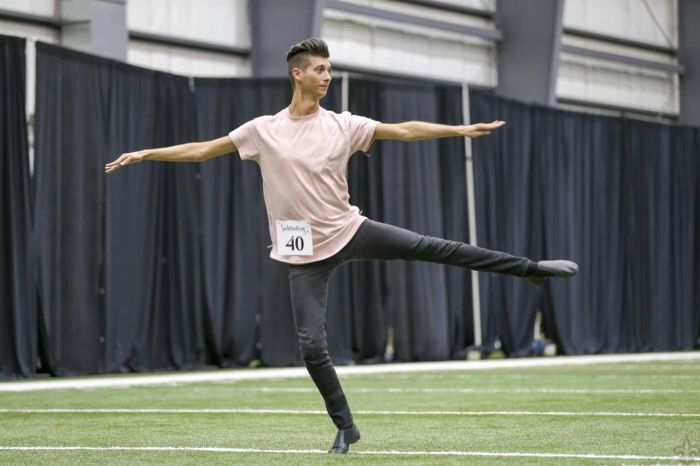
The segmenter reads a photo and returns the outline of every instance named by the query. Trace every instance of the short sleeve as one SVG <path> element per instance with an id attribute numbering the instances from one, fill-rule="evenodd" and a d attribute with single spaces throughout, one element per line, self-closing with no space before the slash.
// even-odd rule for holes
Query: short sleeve
<path id="1" fill-rule="evenodd" d="M 379 122 L 365 117 L 349 114 L 349 123 L 348 128 L 350 139 L 351 154 L 357 151 L 367 152 L 372 142 L 373 142 L 375 129 Z"/>
<path id="2" fill-rule="evenodd" d="M 242 160 L 254 160 L 258 158 L 259 152 L 259 140 L 255 125 L 255 120 L 250 120 L 229 133 L 229 137 L 236 147 Z"/>

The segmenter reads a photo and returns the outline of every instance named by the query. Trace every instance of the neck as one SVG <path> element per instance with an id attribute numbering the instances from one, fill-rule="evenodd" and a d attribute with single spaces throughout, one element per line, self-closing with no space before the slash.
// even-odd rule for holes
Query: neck
<path id="1" fill-rule="evenodd" d="M 319 100 L 317 96 L 306 94 L 299 89 L 296 89 L 293 95 L 289 108 L 290 113 L 294 116 L 303 116 L 315 113 L 319 108 Z"/>

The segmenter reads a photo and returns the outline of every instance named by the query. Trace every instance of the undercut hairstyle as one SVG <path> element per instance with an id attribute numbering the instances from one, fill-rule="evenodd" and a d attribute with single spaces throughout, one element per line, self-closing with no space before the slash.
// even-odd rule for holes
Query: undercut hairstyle
<path id="1" fill-rule="evenodd" d="M 324 58 L 329 58 L 329 53 L 327 45 L 321 38 L 309 38 L 292 46 L 288 51 L 286 57 L 288 65 L 288 73 L 292 89 L 294 89 L 294 79 L 291 71 L 295 68 L 299 68 L 303 70 L 309 65 L 309 56 L 318 56 Z"/>

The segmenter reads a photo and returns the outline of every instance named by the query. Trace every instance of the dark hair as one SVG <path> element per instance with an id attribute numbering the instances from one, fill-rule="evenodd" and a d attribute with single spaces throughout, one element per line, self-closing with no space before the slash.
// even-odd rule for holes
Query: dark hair
<path id="1" fill-rule="evenodd" d="M 310 56 L 319 56 L 323 58 L 329 58 L 329 53 L 327 45 L 321 38 L 309 38 L 294 45 L 288 50 L 286 57 L 288 65 L 288 74 L 292 88 L 294 88 L 294 81 L 292 71 L 295 68 L 305 69 L 308 65 Z"/>

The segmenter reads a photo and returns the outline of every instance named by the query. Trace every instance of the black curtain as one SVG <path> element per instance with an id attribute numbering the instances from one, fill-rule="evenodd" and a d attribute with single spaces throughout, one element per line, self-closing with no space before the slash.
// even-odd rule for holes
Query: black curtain
<path id="1" fill-rule="evenodd" d="M 26 130 L 25 99 L 25 39 L 0 35 L 0 209 L 3 213 L 0 231 L 0 323 L 0 378 L 20 376 L 27 377 L 35 371 L 37 357 L 36 316 L 36 304 L 31 242 L 30 184 L 28 144 Z"/>
<path id="2" fill-rule="evenodd" d="M 570 258 L 580 264 L 580 273 L 572 280 L 552 280 L 543 291 L 542 306 L 547 333 L 555 337 L 566 354 L 630 351 L 620 341 L 622 329 L 629 323 L 623 312 L 625 237 L 622 219 L 623 214 L 623 124 L 621 119 L 538 108 L 534 114 L 533 154 L 537 161 L 538 171 L 530 180 L 542 189 L 541 195 L 544 244 L 540 258 Z"/>
<path id="3" fill-rule="evenodd" d="M 37 48 L 36 161 L 36 224 L 41 328 L 40 337 L 48 370 L 55 375 L 194 367 L 204 362 L 201 316 L 203 303 L 201 262 L 198 238 L 198 173 L 194 164 L 145 163 L 105 176 L 103 165 L 124 152 L 191 141 L 195 137 L 194 100 L 188 79 L 142 69 L 39 42 Z"/>
<path id="4" fill-rule="evenodd" d="M 37 53 L 35 140 L 35 223 L 37 242 L 41 337 L 47 369 L 54 375 L 63 375 L 100 372 L 105 368 L 102 364 L 105 308 L 100 290 L 104 290 L 103 277 L 103 216 L 104 194 L 101 162 L 108 152 L 107 129 L 108 68 L 94 66 L 95 58 L 38 42 Z"/>
<path id="5" fill-rule="evenodd" d="M 482 281 L 483 312 L 490 323 L 494 312 L 498 321 L 510 325 L 486 325 L 488 339 L 501 338 L 510 354 L 525 354 L 529 351 L 535 310 L 543 310 L 546 333 L 568 354 L 603 352 L 627 352 L 690 349 L 697 344 L 700 309 L 697 286 L 700 281 L 699 263 L 700 145 L 697 128 L 676 127 L 626 119 L 596 116 L 520 104 L 479 91 L 470 91 L 471 114 L 473 121 L 508 120 L 507 126 L 488 137 L 475 140 L 474 145 L 479 243 L 490 248 L 510 250 L 534 258 L 568 258 L 580 263 L 580 273 L 572 280 L 552 280 L 540 289 L 517 283 L 506 284 L 495 293 L 495 282 L 512 282 L 512 278 L 490 277 Z"/>
<path id="6" fill-rule="evenodd" d="M 371 218 L 430 235 L 468 241 L 468 231 L 464 177 L 465 170 L 463 140 L 456 138 L 451 140 L 437 140 L 406 143 L 394 141 L 380 141 L 370 150 L 371 158 L 356 156 L 351 160 L 349 171 L 352 200 Z M 395 359 L 400 360 L 425 360 L 446 359 L 471 343 L 471 306 L 470 279 L 467 271 L 429 263 L 391 261 L 354 267 L 359 271 L 363 266 L 365 277 L 373 278 L 360 296 L 367 304 L 358 308 L 361 313 L 356 319 L 369 331 L 362 333 L 365 342 L 377 352 L 386 340 L 385 329 L 391 329 L 394 337 Z M 461 88 L 431 84 L 353 79 L 350 83 L 349 111 L 388 123 L 416 120 L 458 124 L 462 121 Z M 362 286 L 362 280 L 353 279 L 354 286 Z"/>
<path id="7" fill-rule="evenodd" d="M 474 122 L 488 122 L 502 118 L 508 125 L 487 137 L 473 139 L 474 171 L 478 246 L 536 259 L 542 256 L 540 194 L 538 185 L 531 180 L 536 170 L 532 147 L 534 130 L 530 106 L 495 98 L 470 90 L 470 119 Z M 493 346 L 498 338 L 508 355 L 517 356 L 527 354 L 531 345 L 535 315 L 538 305 L 538 290 L 519 278 L 493 274 L 479 274 L 483 339 L 487 346 Z"/>
<path id="8" fill-rule="evenodd" d="M 102 177 L 106 184 L 105 236 L 106 240 L 107 313 L 106 331 L 108 338 L 106 360 L 108 372 L 195 368 L 206 361 L 203 333 L 203 276 L 200 241 L 199 194 L 200 180 L 198 163 L 145 162 Z M 108 61 L 110 69 L 109 149 L 100 160 L 101 165 L 122 153 L 152 147 L 162 147 L 194 141 L 196 135 L 195 108 L 193 91 L 187 78 L 151 71 Z"/>
<path id="9" fill-rule="evenodd" d="M 697 130 L 626 120 L 623 157 L 623 222 L 626 242 L 624 280 L 623 310 L 626 324 L 622 333 L 621 351 L 649 351 L 691 349 L 696 344 L 698 319 L 700 312 L 697 290 L 700 279 L 700 268 L 697 251 L 700 246 L 700 231 L 698 227 L 698 206 L 700 202 L 700 147 Z"/>
<path id="10" fill-rule="evenodd" d="M 2 49 L 2 206 L 7 213 L 0 243 L 2 274 L 0 344 L 1 377 L 33 374 L 39 356 L 42 369 L 56 375 L 193 368 L 209 364 L 237 367 L 258 359 L 265 365 L 300 364 L 290 305 L 286 266 L 268 258 L 269 237 L 258 166 L 227 155 L 202 164 L 147 162 L 105 176 L 103 166 L 123 152 L 220 137 L 257 115 L 274 113 L 288 105 L 291 93 L 287 80 L 191 79 L 143 69 L 42 43 L 37 44 L 36 157 L 34 179 L 29 181 L 24 108 L 24 41 L 2 37 Z M 485 344 L 500 340 L 509 355 L 529 354 L 535 313 L 542 310 L 546 332 L 568 353 L 692 349 L 700 335 L 700 210 L 700 130 L 532 107 L 473 90 L 470 94 L 472 121 L 508 120 L 508 126 L 474 143 L 479 245 L 535 258 L 567 257 L 580 263 L 582 272 L 573 280 L 553 280 L 541 289 L 511 277 L 481 274 L 482 316 Z M 472 341 L 470 273 L 436 264 L 397 262 L 352 263 L 340 269 L 331 279 L 327 323 L 331 355 L 337 363 L 380 360 L 390 343 L 398 361 L 458 358 Z M 371 158 L 357 153 L 348 166 L 351 199 L 368 217 L 424 233 L 467 242 L 468 235 L 463 139 L 453 138 L 409 143 L 381 140 L 370 150 Z M 352 79 L 349 85 L 349 111 L 385 122 L 423 120 L 459 125 L 462 120 L 461 87 L 401 81 Z M 322 106 L 340 112 L 340 80 L 336 81 Z"/>

